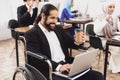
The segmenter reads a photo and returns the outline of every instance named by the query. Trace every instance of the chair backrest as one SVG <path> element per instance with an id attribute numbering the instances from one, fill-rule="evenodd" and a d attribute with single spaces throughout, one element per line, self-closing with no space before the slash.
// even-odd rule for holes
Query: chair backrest
<path id="1" fill-rule="evenodd" d="M 96 36 L 91 36 L 90 34 L 89 38 L 90 44 L 93 48 L 100 48 L 98 49 L 103 50 L 104 49 L 102 43 L 101 39 L 100 38 Z"/>
<path id="2" fill-rule="evenodd" d="M 10 19 L 12 20 L 9 20 L 8 25 L 9 28 L 14 29 L 18 27 L 19 27 L 18 21 L 14 19 Z"/>
<path id="3" fill-rule="evenodd" d="M 94 25 L 92 24 L 88 24 L 86 28 L 86 34 L 89 35 L 96 35 L 96 33 L 94 31 Z"/>
<path id="4" fill-rule="evenodd" d="M 8 26 L 11 30 L 11 35 L 15 40 L 16 36 L 16 33 L 14 29 L 18 27 L 19 27 L 18 21 L 14 19 L 11 19 L 10 21 L 9 19 Z"/>

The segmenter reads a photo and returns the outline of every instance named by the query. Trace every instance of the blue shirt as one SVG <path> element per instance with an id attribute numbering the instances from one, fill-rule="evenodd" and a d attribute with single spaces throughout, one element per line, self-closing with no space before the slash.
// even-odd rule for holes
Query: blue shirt
<path id="1" fill-rule="evenodd" d="M 60 20 L 62 21 L 63 20 L 76 17 L 78 15 L 74 14 L 70 14 L 66 8 L 64 8 L 62 12 Z"/>

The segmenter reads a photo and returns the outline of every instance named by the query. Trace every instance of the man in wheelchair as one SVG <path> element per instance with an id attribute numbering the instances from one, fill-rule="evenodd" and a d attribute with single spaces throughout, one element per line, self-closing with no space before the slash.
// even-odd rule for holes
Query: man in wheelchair
<path id="1" fill-rule="evenodd" d="M 56 26 L 56 25 L 58 18 L 58 9 L 52 5 L 51 4 L 47 4 L 43 6 L 39 15 L 36 20 L 36 23 L 35 23 L 33 28 L 27 32 L 26 32 L 25 36 L 27 44 L 27 50 L 31 51 L 38 54 L 38 56 L 40 52 L 43 55 L 47 56 L 47 58 L 51 61 L 53 69 L 53 71 L 58 71 L 62 72 L 66 71 L 69 72 L 72 62 L 74 58 L 69 55 L 68 47 L 69 48 L 79 49 L 85 41 L 85 37 L 84 32 L 81 36 L 82 41 L 76 44 L 76 43 L 75 39 L 71 36 L 60 26 Z M 82 76 L 77 79 L 78 80 L 103 80 L 103 77 L 101 73 L 96 71 L 90 70 L 89 72 Z M 28 57 L 28 63 L 32 65 L 42 72 L 46 77 L 48 76 L 48 72 L 46 64 L 44 65 L 39 64 L 39 61 L 29 56 Z M 53 75 L 53 80 L 67 80 L 63 78 L 61 78 L 58 76 Z"/>

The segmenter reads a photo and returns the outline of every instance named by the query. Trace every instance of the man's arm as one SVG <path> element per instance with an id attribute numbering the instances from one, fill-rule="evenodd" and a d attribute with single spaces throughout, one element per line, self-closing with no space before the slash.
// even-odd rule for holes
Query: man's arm
<path id="1" fill-rule="evenodd" d="M 84 38 L 81 39 L 83 39 L 81 43 L 76 43 L 75 39 L 73 38 L 76 38 L 72 36 L 67 32 L 60 26 L 58 27 L 59 29 L 59 31 L 61 31 L 62 38 L 64 39 L 64 42 L 63 42 L 65 45 L 66 46 L 69 48 L 77 49 L 81 48 L 79 47 L 82 46 L 82 45 L 85 41 L 85 37 L 83 37 L 84 36 L 85 36 L 83 33 L 82 37 Z"/>

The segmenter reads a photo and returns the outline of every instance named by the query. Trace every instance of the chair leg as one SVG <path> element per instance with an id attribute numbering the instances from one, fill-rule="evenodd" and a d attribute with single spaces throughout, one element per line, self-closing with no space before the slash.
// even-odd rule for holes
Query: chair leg
<path id="1" fill-rule="evenodd" d="M 15 49 L 16 49 L 15 43 L 14 46 L 10 54 L 10 56 L 11 58 L 13 54 Z M 19 43 L 17 44 L 20 44 L 20 40 Z"/>
<path id="2" fill-rule="evenodd" d="M 109 66 L 109 59 L 111 55 L 111 53 L 112 52 L 108 51 L 108 59 L 107 63 Z M 103 54 L 104 52 L 103 57 L 104 59 L 105 57 L 105 50 L 103 50 Z"/>
<path id="3" fill-rule="evenodd" d="M 98 52 L 98 67 L 100 63 L 101 53 L 101 49 L 99 54 Z"/>
<path id="4" fill-rule="evenodd" d="M 15 44 L 10 54 L 10 56 L 11 58 L 13 54 L 15 49 Z"/>
<path id="5" fill-rule="evenodd" d="M 98 54 L 98 67 L 99 69 L 101 59 L 102 57 L 102 53 L 105 51 L 101 50 L 100 51 Z M 104 59 L 104 55 L 103 53 L 103 57 Z"/>

